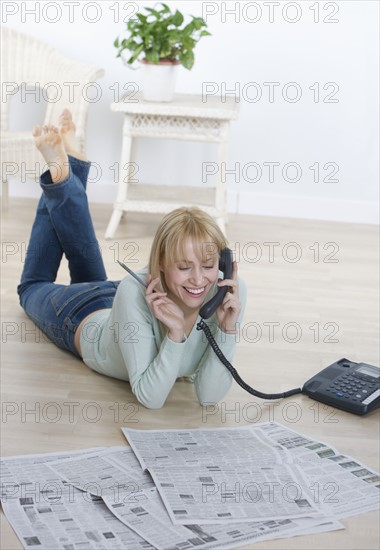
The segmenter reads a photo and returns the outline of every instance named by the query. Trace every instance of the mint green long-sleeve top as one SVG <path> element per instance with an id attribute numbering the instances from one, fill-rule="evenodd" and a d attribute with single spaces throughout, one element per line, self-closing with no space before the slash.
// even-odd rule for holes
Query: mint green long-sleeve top
<path id="1" fill-rule="evenodd" d="M 217 403 L 227 394 L 232 382 L 232 376 L 217 357 L 209 345 L 204 332 L 196 329 L 197 320 L 185 341 L 181 343 L 174 342 L 166 334 L 165 327 L 152 315 L 145 298 L 145 288 L 129 275 L 121 281 L 116 292 L 112 309 L 102 310 L 91 316 L 82 329 L 80 341 L 83 360 L 87 366 L 99 373 L 129 382 L 133 393 L 141 404 L 148 408 L 161 408 L 178 377 L 190 377 L 200 404 Z M 218 326 L 216 317 L 214 314 L 207 322 L 219 347 L 230 362 L 232 362 L 237 340 L 236 335 L 223 333 Z M 239 296 L 242 306 L 239 322 L 241 321 L 246 301 L 246 286 L 239 277 Z M 217 289 L 216 283 L 205 300 L 210 299 Z M 147 277 L 147 269 L 138 273 L 144 281 Z"/>

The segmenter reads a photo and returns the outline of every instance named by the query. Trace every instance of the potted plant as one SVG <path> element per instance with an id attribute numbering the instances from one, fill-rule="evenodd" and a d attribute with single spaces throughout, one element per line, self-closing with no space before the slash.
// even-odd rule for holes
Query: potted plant
<path id="1" fill-rule="evenodd" d="M 184 15 L 177 9 L 173 14 L 168 5 L 161 3 L 158 8 L 144 8 L 147 14 L 137 13 L 135 17 L 128 21 L 126 30 L 128 34 L 125 38 L 116 38 L 114 45 L 118 51 L 117 56 L 130 66 L 137 61 L 141 61 L 144 67 L 143 84 L 143 96 L 146 101 L 171 101 L 173 98 L 178 65 L 181 65 L 189 70 L 194 66 L 194 49 L 200 38 L 211 35 L 206 29 L 207 25 L 203 18 L 191 16 L 190 20 L 186 25 Z M 130 58 L 125 59 L 124 55 L 127 50 Z"/>

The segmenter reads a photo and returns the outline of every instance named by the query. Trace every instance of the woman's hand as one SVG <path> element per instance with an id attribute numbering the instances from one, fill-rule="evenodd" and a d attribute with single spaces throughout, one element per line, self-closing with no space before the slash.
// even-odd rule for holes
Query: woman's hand
<path id="1" fill-rule="evenodd" d="M 221 330 L 226 333 L 236 333 L 237 329 L 236 325 L 241 309 L 241 303 L 239 297 L 239 292 L 237 276 L 237 264 L 234 260 L 233 265 L 232 279 L 225 279 L 218 282 L 218 287 L 229 287 L 229 290 L 226 294 L 222 303 L 216 311 L 216 314 Z"/>
<path id="2" fill-rule="evenodd" d="M 148 286 L 146 290 L 146 300 L 153 315 L 167 327 L 168 331 L 168 337 L 175 342 L 182 342 L 184 337 L 184 315 L 182 311 L 171 299 L 167 297 L 167 293 L 155 289 L 160 282 L 160 278 L 152 279 L 150 275 L 148 281 Z"/>

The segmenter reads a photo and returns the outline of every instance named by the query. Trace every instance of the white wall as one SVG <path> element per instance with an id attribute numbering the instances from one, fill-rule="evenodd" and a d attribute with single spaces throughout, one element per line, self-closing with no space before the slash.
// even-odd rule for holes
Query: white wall
<path id="1" fill-rule="evenodd" d="M 212 37 L 204 38 L 195 49 L 196 63 L 191 72 L 181 67 L 177 92 L 200 93 L 206 82 L 213 82 L 219 91 L 236 90 L 241 96 L 239 119 L 231 124 L 228 170 L 238 170 L 226 176 L 230 211 L 235 212 L 367 223 L 376 223 L 378 214 L 378 1 L 362 1 L 316 2 L 299 0 L 295 2 L 226 2 L 168 1 L 169 6 L 179 8 L 184 14 L 203 15 L 207 20 Z M 89 193 L 92 201 L 112 202 L 117 194 L 111 167 L 120 158 L 122 115 L 109 111 L 114 95 L 111 88 L 116 82 L 122 87 L 129 82 L 140 83 L 141 71 L 131 71 L 115 58 L 114 39 L 124 28 L 123 19 L 137 9 L 137 2 L 112 1 L 90 2 L 2 2 L 2 24 L 36 36 L 54 46 L 67 56 L 103 67 L 107 73 L 101 81 L 102 98 L 90 106 L 88 130 L 88 155 L 102 166 L 102 179 L 93 185 Z M 141 145 L 139 159 L 140 179 L 149 183 L 202 184 L 202 163 L 216 161 L 214 145 L 146 140 Z M 31 128 L 38 113 L 28 102 L 27 110 L 22 105 L 12 109 L 12 128 Z M 11 194 L 29 196 L 39 193 L 34 183 L 11 184 Z M 274 170 L 274 181 L 269 181 L 269 163 L 280 163 Z M 319 181 L 315 182 L 312 167 L 319 167 Z M 260 166 L 262 173 L 260 178 L 250 162 Z M 138 6 L 153 6 L 153 2 L 138 2 Z M 269 83 L 276 83 L 272 100 Z M 296 92 L 302 95 L 298 101 L 291 101 Z M 262 92 L 261 98 L 255 101 L 257 90 Z M 295 166 L 300 177 L 299 181 L 289 181 L 297 176 Z M 119 22 L 114 10 L 118 4 Z M 283 177 L 284 165 L 288 170 Z"/>

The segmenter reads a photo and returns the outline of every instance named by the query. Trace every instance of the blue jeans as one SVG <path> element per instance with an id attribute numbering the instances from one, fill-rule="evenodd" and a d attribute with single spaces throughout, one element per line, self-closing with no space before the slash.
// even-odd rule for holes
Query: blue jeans
<path id="1" fill-rule="evenodd" d="M 119 281 L 115 282 L 107 281 L 106 273 L 90 215 L 86 192 L 87 179 L 91 163 L 69 156 L 70 172 L 68 178 L 62 182 L 53 184 L 49 170 L 41 175 L 40 182 L 43 192 L 38 205 L 35 219 L 32 229 L 20 283 L 17 288 L 21 305 L 27 314 L 42 331 L 59 347 L 80 356 L 74 344 L 74 335 L 81 321 L 89 314 L 102 309 L 111 308 Z M 69 285 L 62 285 L 55 282 L 63 254 L 67 257 L 71 281 Z"/>

